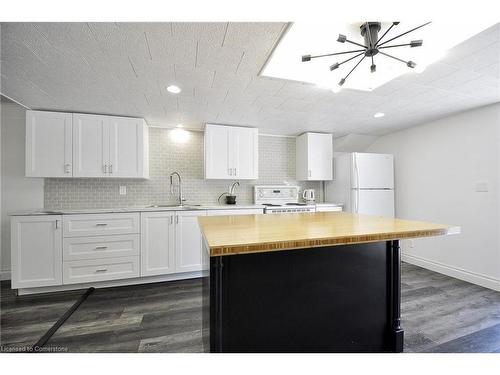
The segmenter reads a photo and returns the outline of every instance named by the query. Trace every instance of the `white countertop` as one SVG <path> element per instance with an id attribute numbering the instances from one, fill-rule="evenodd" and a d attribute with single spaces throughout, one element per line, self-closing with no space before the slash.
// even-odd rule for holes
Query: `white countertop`
<path id="1" fill-rule="evenodd" d="M 8 216 L 19 216 L 42 215 L 59 215 L 82 214 L 116 213 L 131 212 L 144 212 L 167 211 L 182 211 L 205 210 L 241 209 L 251 209 L 255 208 L 263 210 L 264 206 L 251 204 L 246 205 L 242 204 L 230 205 L 193 205 L 187 204 L 183 206 L 155 206 L 151 205 L 145 206 L 137 206 L 113 208 L 99 208 L 77 209 L 66 208 L 60 209 L 43 209 L 45 208 L 26 210 L 19 210 L 8 212 Z"/>
<path id="2" fill-rule="evenodd" d="M 46 209 L 42 208 L 38 209 L 22 210 L 16 210 L 8 213 L 9 216 L 20 216 L 43 215 L 60 215 L 83 214 L 117 213 L 132 212 L 145 212 L 168 211 L 183 211 L 206 210 L 242 209 L 262 209 L 266 206 L 251 204 L 221 205 L 215 205 L 205 204 L 197 205 L 186 204 L 183 206 L 164 206 L 158 205 L 136 206 L 112 208 L 99 208 L 77 209 L 66 208 L 60 209 Z M 340 203 L 316 203 L 316 206 L 344 206 Z"/>

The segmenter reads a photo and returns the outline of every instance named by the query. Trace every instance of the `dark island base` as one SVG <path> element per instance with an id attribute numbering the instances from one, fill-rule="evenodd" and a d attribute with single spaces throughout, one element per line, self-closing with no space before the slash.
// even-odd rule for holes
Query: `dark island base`
<path id="1" fill-rule="evenodd" d="M 398 241 L 381 242 L 252 254 L 214 257 L 210 258 L 210 274 L 204 279 L 203 292 L 203 329 L 205 350 L 212 352 L 402 352 L 404 331 L 400 328 L 400 251 Z"/>

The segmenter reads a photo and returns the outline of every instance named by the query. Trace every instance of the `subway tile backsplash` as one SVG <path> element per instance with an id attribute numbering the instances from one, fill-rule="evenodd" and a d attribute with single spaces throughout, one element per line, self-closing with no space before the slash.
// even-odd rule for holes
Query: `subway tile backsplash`
<path id="1" fill-rule="evenodd" d="M 188 203 L 197 204 L 216 204 L 220 194 L 228 190 L 228 186 L 235 181 L 227 180 L 204 180 L 204 145 L 203 132 L 187 131 L 188 136 L 182 143 L 175 139 L 171 129 L 150 128 L 150 180 L 129 179 L 79 178 L 45 178 L 45 208 L 102 208 L 157 204 L 176 204 L 176 198 L 170 194 L 169 176 L 171 172 L 177 171 L 182 175 L 184 195 Z M 237 202 L 241 204 L 253 204 L 253 186 L 269 184 L 296 184 L 306 188 L 316 189 L 317 195 L 321 200 L 320 182 L 296 182 L 295 177 L 295 138 L 259 136 L 259 180 L 239 180 L 241 186 L 236 188 Z M 119 195 L 119 186 L 126 186 L 127 195 Z"/>

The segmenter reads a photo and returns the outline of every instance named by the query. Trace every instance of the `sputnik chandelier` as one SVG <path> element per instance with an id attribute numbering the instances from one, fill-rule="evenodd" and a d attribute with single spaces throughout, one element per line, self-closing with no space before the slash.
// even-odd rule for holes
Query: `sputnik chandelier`
<path id="1" fill-rule="evenodd" d="M 307 55 L 302 55 L 302 62 L 308 62 L 312 59 L 340 55 L 357 53 L 357 54 L 341 62 L 334 63 L 330 67 L 330 71 L 336 70 L 342 65 L 361 56 L 359 60 L 346 76 L 341 79 L 338 84 L 342 86 L 346 80 L 366 57 L 371 58 L 371 63 L 370 70 L 372 73 L 376 72 L 376 67 L 374 59 L 374 55 L 380 54 L 399 61 L 406 64 L 410 68 L 415 68 L 417 64 L 412 61 L 406 61 L 383 51 L 384 49 L 408 46 L 412 48 L 422 46 L 424 40 L 413 40 L 409 43 L 388 45 L 386 44 L 425 26 L 432 22 L 428 22 L 396 36 L 382 43 L 383 38 L 388 34 L 391 29 L 400 23 L 394 21 L 379 39 L 378 34 L 381 29 L 381 22 L 365 22 L 360 27 L 360 31 L 361 35 L 364 39 L 364 45 L 347 39 L 345 35 L 339 34 L 337 41 L 341 43 L 349 43 L 362 48 L 354 50 L 313 56 Z"/>

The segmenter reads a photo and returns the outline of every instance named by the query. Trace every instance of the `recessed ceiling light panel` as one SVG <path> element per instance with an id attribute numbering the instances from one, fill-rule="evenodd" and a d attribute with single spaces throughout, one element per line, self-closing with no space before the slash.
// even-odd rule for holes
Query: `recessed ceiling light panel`
<path id="1" fill-rule="evenodd" d="M 373 117 L 376 118 L 380 118 L 385 116 L 385 113 L 380 112 L 376 112 L 378 113 L 375 113 Z"/>
<path id="2" fill-rule="evenodd" d="M 181 92 L 181 90 L 178 86 L 174 85 L 171 85 L 167 87 L 167 91 L 174 94 L 177 94 Z"/>

